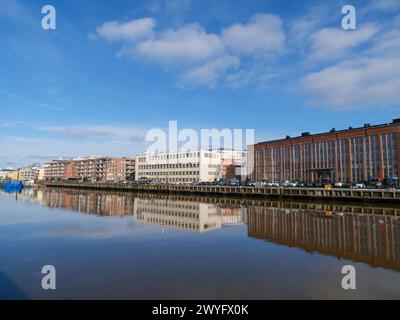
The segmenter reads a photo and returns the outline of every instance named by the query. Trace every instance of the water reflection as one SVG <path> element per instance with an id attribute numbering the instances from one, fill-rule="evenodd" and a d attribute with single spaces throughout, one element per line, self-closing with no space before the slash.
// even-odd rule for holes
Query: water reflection
<path id="1" fill-rule="evenodd" d="M 101 216 L 132 216 L 135 222 L 194 232 L 212 231 L 229 225 L 247 224 L 248 236 L 252 238 L 263 239 L 276 244 L 300 248 L 308 252 L 315 252 L 366 263 L 372 266 L 400 270 L 400 208 L 396 206 L 369 206 L 358 204 L 328 204 L 237 199 L 195 197 L 166 195 L 72 190 L 52 189 L 37 190 L 31 189 L 18 195 L 18 200 L 33 201 L 52 208 L 59 208 Z"/>
<path id="2" fill-rule="evenodd" d="M 375 267 L 382 267 L 400 270 L 400 238 L 399 217 L 395 215 L 377 214 L 363 214 L 326 211 L 318 211 L 306 209 L 296 210 L 283 208 L 259 207 L 249 208 L 248 223 L 249 236 L 292 247 L 298 247 L 310 252 L 316 252 L 367 263 Z"/>

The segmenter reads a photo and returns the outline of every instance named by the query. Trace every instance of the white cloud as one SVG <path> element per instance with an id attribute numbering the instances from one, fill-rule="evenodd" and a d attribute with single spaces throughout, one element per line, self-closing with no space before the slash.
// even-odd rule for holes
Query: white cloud
<path id="1" fill-rule="evenodd" d="M 393 11 L 399 9 L 400 9 L 400 1 L 398 0 L 371 0 L 370 2 L 365 9 L 365 11 L 373 11 L 377 10 L 384 11 Z"/>
<path id="2" fill-rule="evenodd" d="M 125 22 L 110 21 L 105 23 L 101 26 L 97 28 L 97 34 L 103 38 L 110 41 L 121 40 L 134 40 L 141 39 L 149 37 L 153 35 L 153 30 L 156 25 L 155 19 L 151 18 L 141 18 L 143 19 L 132 20 Z"/>
<path id="3" fill-rule="evenodd" d="M 183 76 L 181 80 L 184 83 L 188 83 L 192 85 L 204 85 L 212 87 L 216 85 L 220 79 L 221 75 L 225 73 L 226 70 L 231 69 L 237 69 L 240 65 L 240 61 L 237 57 L 233 56 L 225 56 L 216 60 L 212 60 L 201 66 L 188 70 Z"/>
<path id="4" fill-rule="evenodd" d="M 185 63 L 193 63 L 205 61 L 207 59 L 215 57 L 223 53 L 224 48 L 222 43 L 217 35 L 206 33 L 200 25 L 196 24 L 188 24 L 176 30 L 168 30 L 162 33 L 156 38 L 147 40 L 142 42 L 137 45 L 134 51 L 137 54 L 143 57 L 162 63 L 174 63 L 178 64 Z"/>
<path id="5" fill-rule="evenodd" d="M 235 24 L 223 30 L 219 33 L 209 33 L 197 23 L 187 24 L 175 29 L 170 29 L 159 32 L 153 31 L 152 35 L 134 42 L 125 41 L 117 56 L 132 59 L 142 59 L 163 66 L 167 72 L 178 73 L 179 85 L 184 88 L 186 84 L 193 85 L 214 87 L 220 84 L 226 84 L 227 79 L 231 77 L 229 72 L 235 72 L 237 79 L 247 77 L 246 81 L 240 79 L 241 85 L 263 78 L 264 82 L 268 77 L 253 70 L 260 69 L 259 65 L 277 54 L 281 55 L 285 46 L 285 37 L 280 16 L 268 14 L 255 14 L 247 24 Z M 120 38 L 120 32 L 113 31 L 107 36 L 111 39 Z M 241 59 L 248 59 L 250 63 L 243 65 Z M 238 81 L 231 80 L 228 87 L 234 87 L 233 83 Z M 126 39 L 130 31 L 123 34 Z M 241 72 L 237 69 L 248 69 Z M 102 26 L 110 26 L 109 22 Z M 103 31 L 103 37 L 107 37 Z"/>
<path id="6" fill-rule="evenodd" d="M 237 54 L 257 54 L 274 53 L 282 51 L 284 47 L 285 37 L 282 27 L 282 21 L 279 16 L 268 14 L 257 14 L 251 18 L 250 22 L 246 24 L 235 24 L 221 31 L 223 41 L 227 47 Z"/>
<path id="7" fill-rule="evenodd" d="M 371 39 L 379 31 L 379 27 L 373 24 L 366 24 L 355 30 L 345 30 L 338 28 L 324 28 L 311 35 L 311 46 L 308 58 L 309 61 L 315 63 L 342 58 L 348 54 L 350 49 L 352 49 Z"/>
<path id="8" fill-rule="evenodd" d="M 139 152 L 145 151 L 149 144 L 145 139 L 148 128 L 133 126 L 93 125 L 59 126 L 34 126 L 28 124 L 35 133 L 29 136 L 8 136 L 4 135 L 0 136 L 0 168 L 8 166 L 18 167 L 40 162 L 45 162 L 62 156 L 67 158 L 81 156 L 97 155 L 120 156 L 132 156 Z"/>
<path id="9" fill-rule="evenodd" d="M 389 56 L 400 56 L 400 29 L 394 29 L 384 34 L 377 36 L 372 47 L 370 49 L 366 50 L 366 54 L 370 55 Z"/>
<path id="10" fill-rule="evenodd" d="M 248 87 L 264 90 L 267 88 L 271 80 L 277 77 L 281 76 L 281 72 L 278 71 L 268 66 L 268 64 L 259 63 L 246 68 L 243 68 L 235 72 L 230 73 L 226 78 L 225 85 L 232 89 L 240 89 Z"/>
<path id="11" fill-rule="evenodd" d="M 347 61 L 308 75 L 301 80 L 301 86 L 307 93 L 311 95 L 313 104 L 338 109 L 343 109 L 367 107 L 383 107 L 397 103 L 400 103 L 400 58 L 395 57 L 391 58 L 363 58 Z"/>
<path id="12" fill-rule="evenodd" d="M 99 138 L 102 140 L 119 140 L 141 142 L 145 141 L 146 130 L 144 129 L 124 127 L 119 127 L 107 125 L 82 125 L 80 126 L 56 126 L 44 127 L 42 126 L 36 127 L 36 129 L 57 135 L 58 136 L 69 138 L 81 138 L 94 139 Z"/>

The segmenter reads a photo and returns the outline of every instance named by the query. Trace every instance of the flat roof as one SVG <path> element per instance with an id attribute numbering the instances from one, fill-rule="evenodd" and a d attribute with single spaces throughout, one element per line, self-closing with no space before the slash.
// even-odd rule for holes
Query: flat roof
<path id="1" fill-rule="evenodd" d="M 400 118 L 396 119 L 393 119 L 393 121 L 389 123 L 379 124 L 375 125 L 365 124 L 361 127 L 350 127 L 346 129 L 337 130 L 333 128 L 333 129 L 327 132 L 312 134 L 308 132 L 305 132 L 298 136 L 293 137 L 289 136 L 285 138 L 265 141 L 254 144 L 256 145 L 269 143 L 276 142 L 280 142 L 305 138 L 328 135 L 332 134 L 341 133 L 351 132 L 353 131 L 371 129 L 380 128 L 390 126 L 400 125 Z"/>

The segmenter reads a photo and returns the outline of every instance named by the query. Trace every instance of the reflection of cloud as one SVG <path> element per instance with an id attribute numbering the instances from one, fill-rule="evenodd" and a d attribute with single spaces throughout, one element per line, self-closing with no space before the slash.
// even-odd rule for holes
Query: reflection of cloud
<path id="1" fill-rule="evenodd" d="M 78 224 L 71 224 L 69 225 L 63 225 L 54 227 L 48 230 L 48 234 L 52 236 L 86 236 L 84 237 L 90 236 L 105 235 L 108 231 L 107 227 L 90 226 Z"/>

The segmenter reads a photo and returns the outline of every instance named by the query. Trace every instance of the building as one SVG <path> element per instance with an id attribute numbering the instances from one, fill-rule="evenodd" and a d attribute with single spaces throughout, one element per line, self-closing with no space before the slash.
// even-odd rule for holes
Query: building
<path id="1" fill-rule="evenodd" d="M 44 166 L 44 180 L 59 180 L 64 178 L 65 174 L 66 168 L 70 163 L 71 160 L 53 160 L 52 162 L 48 163 Z"/>
<path id="2" fill-rule="evenodd" d="M 28 167 L 22 168 L 20 169 L 19 178 L 20 180 L 25 181 L 35 181 L 38 179 L 39 171 L 39 167 L 29 166 Z"/>
<path id="3" fill-rule="evenodd" d="M 119 181 L 132 180 L 134 179 L 135 165 L 135 158 L 111 158 L 107 157 L 89 156 L 91 157 L 77 158 L 70 160 L 55 160 L 48 164 L 44 165 L 44 179 L 49 180 L 59 180 L 72 179 L 90 181 Z"/>
<path id="4" fill-rule="evenodd" d="M 392 179 L 397 180 L 400 161 L 399 139 L 400 129 L 400 119 L 396 119 L 390 123 L 372 126 L 367 123 L 362 127 L 337 131 L 333 128 L 330 132 L 312 135 L 307 132 L 298 137 L 284 139 L 259 143 L 254 145 L 254 165 L 253 178 L 257 181 L 297 180 L 311 182 L 323 181 L 332 182 L 358 182 L 379 181 Z"/>
<path id="5" fill-rule="evenodd" d="M 221 177 L 226 179 L 241 178 L 243 174 L 243 168 L 245 164 L 246 160 L 246 151 L 234 150 L 222 149 L 218 149 L 217 152 L 221 153 Z"/>
<path id="6" fill-rule="evenodd" d="M 92 157 L 74 159 L 73 161 L 75 168 L 74 167 L 76 178 L 82 180 L 86 180 L 94 182 L 97 181 L 105 181 L 107 174 L 107 165 L 110 158 L 104 157 L 90 156 Z"/>
<path id="7" fill-rule="evenodd" d="M 144 153 L 140 154 L 136 157 L 135 174 L 136 181 L 145 180 L 150 180 L 165 183 L 182 183 L 209 182 L 217 180 L 221 177 L 221 154 L 217 151 L 183 151 L 174 153 Z"/>
<path id="8" fill-rule="evenodd" d="M 135 158 L 110 158 L 107 164 L 107 170 L 106 181 L 133 181 L 135 178 Z"/>
<path id="9" fill-rule="evenodd" d="M 19 178 L 19 170 L 13 169 L 3 169 L 1 170 L 0 171 L 0 180 L 18 180 Z"/>
<path id="10" fill-rule="evenodd" d="M 43 181 L 45 177 L 45 169 L 46 165 L 42 165 L 44 166 L 39 167 L 37 180 L 39 181 Z"/>

